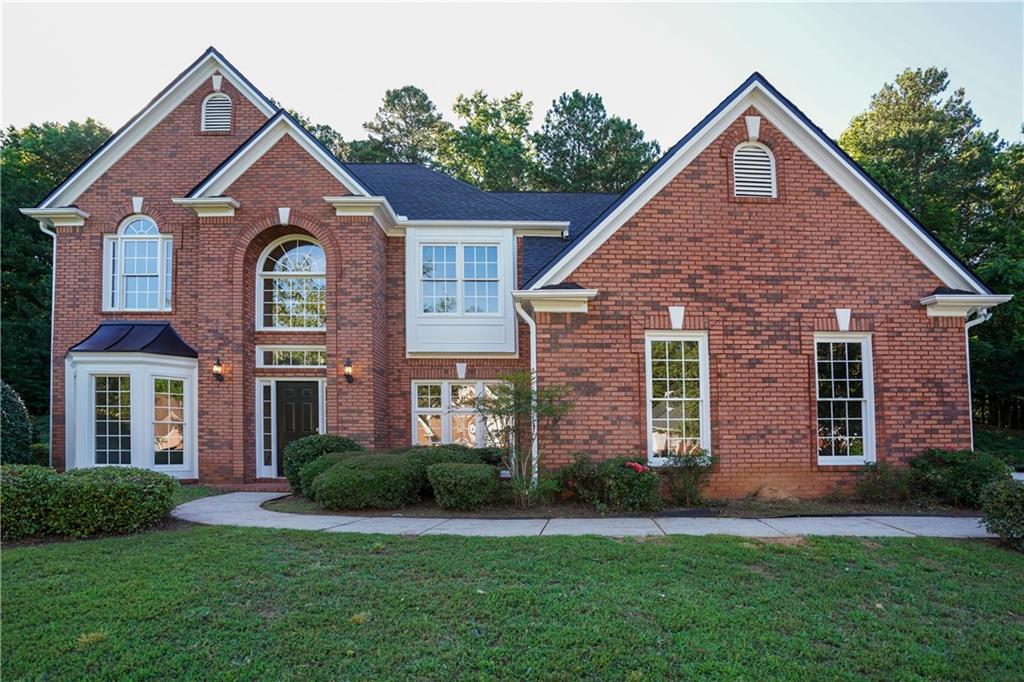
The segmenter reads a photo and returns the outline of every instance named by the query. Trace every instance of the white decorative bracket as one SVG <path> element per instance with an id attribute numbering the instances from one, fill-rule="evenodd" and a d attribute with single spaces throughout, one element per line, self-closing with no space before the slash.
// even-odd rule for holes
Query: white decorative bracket
<path id="1" fill-rule="evenodd" d="M 745 116 L 745 120 L 748 138 L 749 142 L 757 142 L 759 138 L 759 132 L 761 117 L 757 116 Z"/>
<path id="2" fill-rule="evenodd" d="M 222 83 L 223 77 L 221 74 L 216 74 L 212 76 L 212 86 L 215 91 L 220 92 L 222 87 Z"/>
<path id="3" fill-rule="evenodd" d="M 132 197 L 132 207 L 133 213 L 141 213 L 143 205 L 144 199 L 143 197 Z"/>
<path id="4" fill-rule="evenodd" d="M 457 378 L 461 380 L 466 378 L 467 363 L 461 362 L 459 363 L 455 363 L 456 369 Z"/>
<path id="5" fill-rule="evenodd" d="M 845 332 L 850 330 L 851 309 L 837 308 L 836 307 L 835 312 L 839 330 Z"/>
<path id="6" fill-rule="evenodd" d="M 672 329 L 677 330 L 681 330 L 683 327 L 684 314 L 685 306 L 669 306 L 669 311 Z"/>
<path id="7" fill-rule="evenodd" d="M 290 208 L 284 207 L 278 208 L 279 220 L 280 225 L 288 225 L 290 216 Z"/>

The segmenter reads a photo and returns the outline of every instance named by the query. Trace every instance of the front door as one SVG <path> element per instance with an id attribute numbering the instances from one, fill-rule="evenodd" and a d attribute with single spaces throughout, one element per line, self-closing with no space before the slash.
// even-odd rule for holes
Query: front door
<path id="1" fill-rule="evenodd" d="M 277 476 L 283 476 L 283 453 L 286 446 L 292 441 L 302 437 L 318 433 L 319 421 L 319 392 L 318 383 L 314 381 L 276 381 L 276 425 L 277 441 L 276 445 L 277 459 Z"/>

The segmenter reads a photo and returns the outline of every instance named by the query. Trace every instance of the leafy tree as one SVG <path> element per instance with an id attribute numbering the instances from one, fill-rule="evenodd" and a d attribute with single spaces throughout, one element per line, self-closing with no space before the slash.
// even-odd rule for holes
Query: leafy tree
<path id="1" fill-rule="evenodd" d="M 453 107 L 454 112 L 464 123 L 448 133 L 439 150 L 438 161 L 443 170 L 486 191 L 512 191 L 529 189 L 531 161 L 528 127 L 532 119 L 532 102 L 524 101 L 522 92 L 515 92 L 504 98 L 490 98 L 479 90 L 468 96 L 459 95 Z"/>
<path id="2" fill-rule="evenodd" d="M 840 145 L 960 258 L 969 264 L 996 292 L 1016 294 L 1014 300 L 993 310 L 993 320 L 972 329 L 972 383 L 975 414 L 981 420 L 1002 425 L 1024 426 L 1024 319 L 1024 149 L 1020 143 L 1007 146 L 996 132 L 983 132 L 962 87 L 947 95 L 949 80 L 946 70 L 933 67 L 905 70 L 873 96 L 869 108 L 855 117 L 839 139 Z"/>
<path id="3" fill-rule="evenodd" d="M 868 110 L 854 117 L 848 128 L 839 138 L 839 144 L 879 182 L 911 211 L 916 218 L 962 258 L 975 265 L 991 245 L 987 231 L 991 226 L 990 202 L 992 197 L 988 180 L 1002 145 L 997 132 L 984 133 L 962 87 L 943 97 L 950 83 L 946 70 L 930 67 L 926 69 L 906 69 L 872 97 Z"/>
<path id="4" fill-rule="evenodd" d="M 608 115 L 600 95 L 576 90 L 559 96 L 547 112 L 541 129 L 531 137 L 537 156 L 535 175 L 538 188 L 553 191 L 621 192 L 633 183 L 659 156 L 660 148 L 656 141 L 645 141 L 643 132 L 631 121 Z"/>
<path id="5" fill-rule="evenodd" d="M 19 209 L 36 205 L 111 134 L 107 128 L 90 118 L 83 122 L 33 124 L 20 129 L 11 126 L 0 133 L 0 181 L 3 189 L 0 199 L 0 219 L 2 223 L 2 270 L 0 285 L 4 327 L 0 339 L 0 375 L 23 397 L 30 412 L 38 414 L 48 410 L 51 279 L 52 240 L 38 229 L 38 223 L 20 214 Z"/>
<path id="6" fill-rule="evenodd" d="M 424 91 L 414 86 L 409 85 L 401 88 L 386 90 L 382 104 L 371 121 L 365 123 L 364 127 L 369 133 L 369 143 L 381 151 L 385 161 L 416 163 L 431 165 L 435 160 L 439 145 L 452 126 L 445 122 L 433 103 Z"/>

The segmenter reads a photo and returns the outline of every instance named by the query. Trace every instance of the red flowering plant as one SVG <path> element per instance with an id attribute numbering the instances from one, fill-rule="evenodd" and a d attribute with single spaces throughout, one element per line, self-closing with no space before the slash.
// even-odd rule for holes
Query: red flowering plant
<path id="1" fill-rule="evenodd" d="M 656 511 L 662 508 L 663 502 L 659 494 L 660 478 L 644 461 L 631 458 L 616 458 L 601 465 L 601 473 L 604 484 L 604 498 L 608 508 L 615 511 L 636 512 Z"/>

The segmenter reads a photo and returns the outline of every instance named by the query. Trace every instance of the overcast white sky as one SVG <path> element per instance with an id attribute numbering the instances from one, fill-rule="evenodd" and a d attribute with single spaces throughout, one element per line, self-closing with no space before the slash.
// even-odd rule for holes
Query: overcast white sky
<path id="1" fill-rule="evenodd" d="M 853 116 L 867 106 L 871 94 L 907 66 L 947 66 L 954 84 L 964 86 L 987 130 L 998 128 L 1005 138 L 1019 138 L 1024 106 L 1024 4 L 585 4 L 139 4 L 3 3 L 2 124 L 95 118 L 113 129 L 120 126 L 212 43 L 266 94 L 318 121 L 332 124 L 348 138 L 364 136 L 360 125 L 373 115 L 386 88 L 412 84 L 423 87 L 449 119 L 455 95 L 479 88 L 498 96 L 520 88 L 535 104 L 536 124 L 554 97 L 574 88 L 601 93 L 610 112 L 631 118 L 665 147 L 673 143 L 754 70 L 760 71 L 834 138 Z"/>

